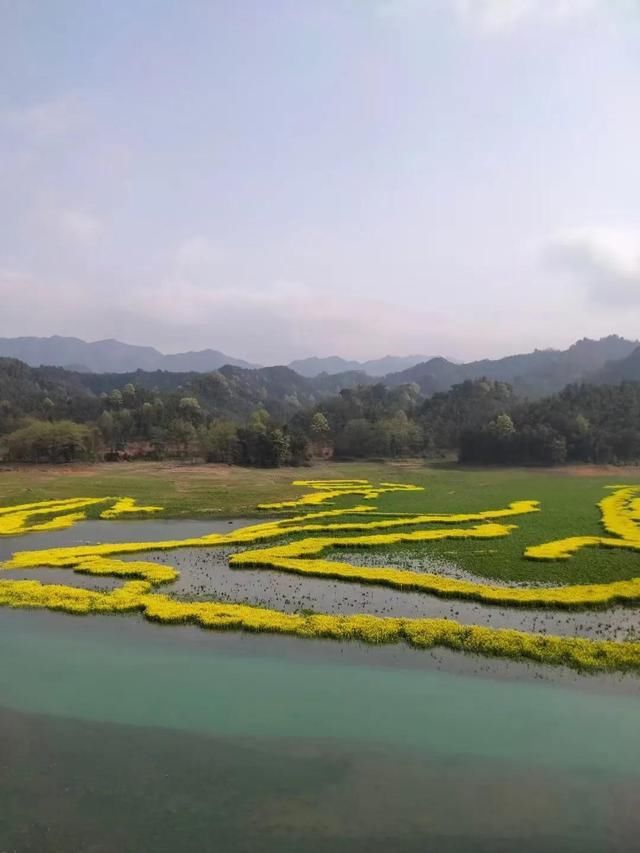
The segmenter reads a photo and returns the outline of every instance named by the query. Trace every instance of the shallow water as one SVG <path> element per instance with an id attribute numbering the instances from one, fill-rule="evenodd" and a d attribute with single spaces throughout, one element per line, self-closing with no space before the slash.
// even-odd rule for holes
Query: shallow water
<path id="1" fill-rule="evenodd" d="M 76 617 L 48 612 L 0 610 L 0 850 L 68 853 L 246 851 L 345 851 L 407 851 L 628 851 L 636 849 L 640 820 L 640 679 L 605 676 L 595 678 L 518 663 L 498 663 L 491 677 L 482 672 L 486 662 L 469 656 L 423 652 L 399 646 L 381 648 L 153 625 L 135 616 Z"/>
<path id="2" fill-rule="evenodd" d="M 230 569 L 227 560 L 231 548 L 186 548 L 122 556 L 124 560 L 146 560 L 171 565 L 181 573 L 174 583 L 161 587 L 163 593 L 189 598 L 211 598 L 227 602 L 248 603 L 289 612 L 305 610 L 334 613 L 368 613 L 385 616 L 448 618 L 463 623 L 520 629 L 524 631 L 584 637 L 592 639 L 631 640 L 640 637 L 640 616 L 637 608 L 620 606 L 599 610 L 565 611 L 492 606 L 375 586 L 302 576 L 263 569 Z M 146 541 L 184 539 L 214 532 L 225 532 L 254 523 L 245 519 L 226 521 L 96 521 L 84 522 L 68 530 L 0 539 L 0 562 L 15 551 L 97 542 Z M 90 589 L 106 590 L 122 584 L 117 579 L 95 578 L 63 569 L 2 571 L 1 577 L 37 579 L 45 583 L 69 584 Z M 367 554 L 359 552 L 353 555 L 340 553 L 340 559 L 354 558 L 359 564 L 366 560 Z M 373 552 L 371 562 L 380 563 L 384 557 Z M 452 574 L 452 565 L 441 566 L 443 573 Z M 429 565 L 429 571 L 438 571 L 438 563 Z"/>
<path id="3" fill-rule="evenodd" d="M 17 536 L 0 536 L 0 562 L 9 558 L 13 552 L 23 550 L 36 550 L 83 544 L 128 542 L 135 541 L 158 541 L 202 536 L 212 533 L 225 533 L 257 522 L 245 519 L 223 520 L 200 520 L 151 519 L 139 521 L 113 521 L 95 520 L 83 521 L 65 530 L 25 534 Z"/>

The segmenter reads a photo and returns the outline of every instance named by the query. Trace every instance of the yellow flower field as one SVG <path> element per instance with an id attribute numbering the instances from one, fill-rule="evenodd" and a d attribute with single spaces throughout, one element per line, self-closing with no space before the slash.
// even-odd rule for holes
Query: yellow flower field
<path id="1" fill-rule="evenodd" d="M 188 622 L 215 629 L 228 628 L 379 643 L 403 640 L 420 648 L 439 645 L 460 650 L 566 664 L 587 669 L 640 668 L 640 643 L 603 641 L 538 635 L 512 630 L 464 625 L 449 619 L 406 619 L 368 615 L 292 614 L 266 608 L 218 602 L 179 601 L 155 591 L 155 587 L 174 581 L 179 573 L 172 567 L 151 562 L 122 560 L 119 556 L 151 551 L 229 546 L 240 549 L 228 558 L 231 569 L 260 568 L 422 592 L 441 597 L 467 599 L 504 606 L 563 608 L 605 607 L 617 602 L 640 602 L 640 578 L 599 584 L 515 587 L 452 578 L 433 572 L 412 571 L 389 567 L 365 567 L 322 557 L 334 549 L 389 547 L 403 543 L 506 538 L 530 514 L 543 510 L 534 500 L 518 500 L 505 507 L 477 512 L 395 514 L 378 512 L 374 504 L 314 509 L 353 496 L 370 501 L 395 491 L 421 490 L 406 484 L 304 480 L 295 484 L 310 490 L 297 500 L 262 505 L 263 509 L 313 509 L 301 514 L 259 523 L 225 533 L 176 540 L 83 545 L 16 552 L 1 568 L 63 567 L 82 573 L 128 579 L 112 592 L 97 592 L 64 585 L 47 585 L 34 580 L 0 580 L 0 606 L 35 607 L 78 613 L 139 611 L 148 619 L 165 623 Z M 583 547 L 624 548 L 640 552 L 640 487 L 616 487 L 599 503 L 605 535 L 572 537 L 527 547 L 525 557 L 536 560 L 566 560 Z M 161 510 L 159 506 L 139 506 L 130 497 L 113 498 L 81 498 L 29 503 L 0 509 L 0 535 L 64 529 L 84 519 L 86 508 L 102 503 L 107 505 L 99 516 L 107 520 L 135 513 L 149 514 Z"/>

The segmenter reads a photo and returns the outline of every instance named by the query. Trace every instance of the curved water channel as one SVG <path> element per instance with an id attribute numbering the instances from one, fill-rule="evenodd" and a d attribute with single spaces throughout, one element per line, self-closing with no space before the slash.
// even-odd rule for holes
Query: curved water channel
<path id="1" fill-rule="evenodd" d="M 599 610 L 568 611 L 538 608 L 503 607 L 363 584 L 302 576 L 264 569 L 231 569 L 227 563 L 231 548 L 188 548 L 121 556 L 125 560 L 145 560 L 171 565 L 181 573 L 176 581 L 161 588 L 163 593 L 191 599 L 212 599 L 236 603 L 248 603 L 288 612 L 305 611 L 352 614 L 363 613 L 385 616 L 446 618 L 467 624 L 514 628 L 529 632 L 585 637 L 591 639 L 633 640 L 640 638 L 640 621 L 637 608 L 620 606 Z M 179 540 L 215 532 L 223 533 L 255 522 L 244 519 L 219 521 L 150 520 L 146 521 L 86 521 L 66 531 L 30 534 L 0 539 L 0 563 L 17 550 L 39 549 L 86 543 L 109 542 Z M 47 583 L 59 583 L 94 589 L 109 589 L 121 584 L 120 580 L 87 576 L 64 569 L 4 570 L 0 577 L 31 578 Z M 364 565 L 393 565 L 393 554 L 340 551 L 338 559 Z M 412 560 L 409 568 L 459 576 L 482 582 L 487 580 L 462 571 L 453 564 Z"/>

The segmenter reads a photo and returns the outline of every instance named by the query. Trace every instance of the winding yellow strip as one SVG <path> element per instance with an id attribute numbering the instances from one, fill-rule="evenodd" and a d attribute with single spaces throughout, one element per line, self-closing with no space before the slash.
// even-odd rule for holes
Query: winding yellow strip
<path id="1" fill-rule="evenodd" d="M 85 497 L 35 502 L 0 508 L 0 536 L 11 536 L 34 532 L 50 531 L 65 529 L 86 518 L 85 512 L 73 514 L 72 510 L 85 509 L 91 506 L 108 502 L 114 502 L 112 507 L 102 512 L 100 517 L 107 519 L 117 518 L 130 513 L 147 513 L 161 511 L 162 507 L 137 505 L 134 499 L 128 497 L 122 498 L 112 498 L 108 497 L 96 498 Z M 41 523 L 34 522 L 35 517 L 52 515 L 58 513 L 48 521 Z"/>
<path id="2" fill-rule="evenodd" d="M 117 499 L 112 507 L 104 511 L 99 515 L 103 519 L 115 519 L 127 514 L 134 513 L 152 513 L 162 511 L 163 507 L 159 506 L 146 506 L 137 504 L 134 498 L 127 497 Z"/>
<path id="3" fill-rule="evenodd" d="M 532 501 L 519 501 L 511 504 L 506 509 L 490 510 L 477 513 L 446 515 L 427 515 L 404 518 L 381 518 L 371 521 L 336 523 L 316 523 L 318 519 L 347 514 L 367 512 L 367 508 L 358 507 L 352 510 L 332 510 L 280 520 L 260 523 L 223 534 L 211 534 L 179 540 L 99 544 L 64 547 L 34 551 L 16 552 L 3 568 L 34 568 L 44 566 L 76 566 L 88 557 L 97 556 L 106 557 L 118 554 L 128 554 L 155 550 L 249 544 L 293 534 L 312 532 L 325 532 L 368 531 L 415 526 L 430 523 L 461 523 L 467 521 L 488 521 L 494 518 L 503 518 L 538 511 L 537 503 Z M 495 524 L 486 524 L 473 528 L 466 528 L 454 534 L 449 528 L 418 532 L 414 538 L 428 541 L 452 538 L 484 538 L 507 535 L 511 528 Z M 410 534 L 386 534 L 392 538 L 368 537 L 358 537 L 358 544 L 365 545 L 375 538 L 375 544 L 400 541 Z M 346 540 L 336 538 L 335 542 L 339 543 Z M 314 523 L 308 523 L 310 517 Z"/>
<path id="4" fill-rule="evenodd" d="M 325 614 L 312 615 L 290 614 L 264 608 L 216 602 L 179 602 L 165 596 L 149 593 L 150 584 L 140 581 L 132 581 L 107 594 L 65 586 L 43 585 L 35 581 L 0 581 L 0 605 L 21 608 L 44 608 L 76 614 L 141 612 L 147 619 L 165 624 L 189 623 L 216 630 L 228 629 L 291 635 L 306 638 L 330 638 L 338 640 L 355 640 L 372 644 L 394 643 L 400 641 L 425 649 L 439 646 L 466 652 L 517 659 L 521 658 L 591 671 L 640 669 L 640 643 L 627 642 L 594 641 L 577 638 L 531 634 L 514 630 L 467 626 L 445 619 L 405 619 L 364 615 L 344 616 Z"/>
<path id="5" fill-rule="evenodd" d="M 59 514 L 49 521 L 42 524 L 34 523 L 33 518 L 58 513 L 69 513 L 73 510 L 84 509 L 90 506 L 105 502 L 109 498 L 72 498 L 68 499 L 30 503 L 0 508 L 0 535 L 17 535 L 29 532 L 60 529 L 67 527 L 84 518 L 84 513 L 76 513 L 69 515 Z"/>
<path id="6" fill-rule="evenodd" d="M 274 547 L 241 552 L 228 558 L 233 568 L 265 568 L 312 576 L 386 586 L 398 589 L 423 592 L 441 597 L 474 600 L 493 605 L 532 607 L 552 607 L 566 609 L 578 609 L 588 607 L 605 607 L 613 604 L 640 601 L 640 578 L 603 584 L 587 584 L 550 587 L 509 587 L 456 579 L 433 573 L 404 570 L 391 567 L 363 567 L 343 562 L 313 558 L 329 549 L 351 547 L 372 547 L 402 542 L 431 541 L 445 538 L 492 538 L 509 535 L 510 527 L 501 525 L 483 525 L 476 528 L 453 529 L 353 538 L 309 538 Z"/>
<path id="7" fill-rule="evenodd" d="M 633 486 L 629 487 L 619 487 L 610 495 L 602 499 L 598 505 L 601 511 L 603 527 L 612 537 L 594 536 L 573 536 L 535 546 L 528 547 L 525 551 L 526 558 L 541 560 L 566 560 L 585 547 L 625 548 L 632 550 L 640 550 L 640 527 L 638 523 L 638 512 L 640 487 Z"/>
<path id="8" fill-rule="evenodd" d="M 15 607 L 42 607 L 76 613 L 141 611 L 146 618 L 166 623 L 188 622 L 215 629 L 227 628 L 382 643 L 401 641 L 424 648 L 435 646 L 516 658 L 520 657 L 590 669 L 640 669 L 640 643 L 599 641 L 462 625 L 446 619 L 400 619 L 364 615 L 354 616 L 289 614 L 264 608 L 214 602 L 180 602 L 154 592 L 152 587 L 174 580 L 178 574 L 174 568 L 149 562 L 116 560 L 115 555 L 190 547 L 237 546 L 300 534 L 327 533 L 234 554 L 229 561 L 236 568 L 255 566 L 376 584 L 498 604 L 564 607 L 602 606 L 618 601 L 640 601 L 640 578 L 612 583 L 543 588 L 499 587 L 424 573 L 387 568 L 362 567 L 320 559 L 318 555 L 331 548 L 373 547 L 408 542 L 471 538 L 485 539 L 507 536 L 513 527 L 496 520 L 539 511 L 536 501 L 517 501 L 502 509 L 470 513 L 399 515 L 374 513 L 370 504 L 346 509 L 323 510 L 261 523 L 230 532 L 180 540 L 87 545 L 16 553 L 4 568 L 66 567 L 94 575 L 134 578 L 111 592 L 98 592 L 32 581 L 0 580 L 0 605 Z M 528 548 L 525 555 L 534 559 L 566 559 L 583 546 L 625 547 L 640 551 L 640 487 L 619 487 L 600 503 L 606 535 L 574 537 Z M 82 498 L 26 504 L 0 509 L 0 533 L 60 529 L 84 518 L 84 512 L 71 512 L 101 502 L 114 502 L 100 517 L 110 518 L 133 512 L 154 512 L 161 508 L 136 506 L 132 498 Z M 420 487 L 383 483 L 375 487 L 365 481 L 297 481 L 314 490 L 297 501 L 262 505 L 267 508 L 307 507 L 349 494 L 372 498 L 389 491 L 416 490 Z M 375 516 L 374 520 L 330 521 L 334 516 Z M 410 527 L 439 524 L 446 527 L 412 531 Z M 40 515 L 54 515 L 42 523 L 33 520 Z M 480 522 L 468 528 L 452 525 Z"/>
<path id="9" fill-rule="evenodd" d="M 297 480 L 292 485 L 308 487 L 314 490 L 297 499 L 286 501 L 259 504 L 257 508 L 265 510 L 278 510 L 294 508 L 309 505 L 316 505 L 330 501 L 334 498 L 352 495 L 362 497 L 366 500 L 375 499 L 384 493 L 404 491 L 423 491 L 423 487 L 407 484 L 382 483 L 376 487 L 372 486 L 367 480 Z"/>

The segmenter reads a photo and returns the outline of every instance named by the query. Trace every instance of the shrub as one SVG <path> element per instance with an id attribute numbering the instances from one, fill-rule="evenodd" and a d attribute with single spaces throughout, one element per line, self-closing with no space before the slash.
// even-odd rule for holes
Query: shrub
<path id="1" fill-rule="evenodd" d="M 98 443 L 96 432 L 85 425 L 77 424 L 70 421 L 44 422 L 38 421 L 21 428 L 7 436 L 6 443 L 9 459 L 13 461 L 62 463 L 91 458 L 95 455 Z"/>

